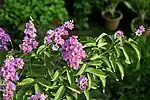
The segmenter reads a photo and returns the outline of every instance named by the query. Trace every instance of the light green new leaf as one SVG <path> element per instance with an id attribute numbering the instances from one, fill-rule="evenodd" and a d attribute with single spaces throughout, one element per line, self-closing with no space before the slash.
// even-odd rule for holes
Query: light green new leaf
<path id="1" fill-rule="evenodd" d="M 108 36 L 107 35 L 106 33 L 102 33 L 96 40 L 97 43 L 101 38 L 103 38 L 104 36 Z"/>
<path id="2" fill-rule="evenodd" d="M 80 94 L 80 91 L 74 88 L 67 86 L 68 89 L 72 90 L 72 91 L 77 93 Z"/>
<path id="3" fill-rule="evenodd" d="M 72 84 L 72 80 L 69 72 L 67 69 L 67 76 L 70 86 Z"/>
<path id="4" fill-rule="evenodd" d="M 86 69 L 86 72 L 88 72 L 97 76 L 102 77 L 106 77 L 106 73 L 100 70 L 93 68 L 90 67 Z"/>
<path id="5" fill-rule="evenodd" d="M 60 74 L 61 74 L 61 70 L 59 68 L 55 73 L 52 80 L 53 81 L 57 80 Z"/>
<path id="6" fill-rule="evenodd" d="M 83 74 L 87 66 L 87 64 L 83 64 L 82 66 L 76 75 L 80 75 Z"/>
<path id="7" fill-rule="evenodd" d="M 127 64 L 131 64 L 130 59 L 129 61 L 129 57 L 127 53 L 123 47 L 120 47 L 120 50 L 121 48 L 126 59 L 125 61 Z"/>
<path id="8" fill-rule="evenodd" d="M 37 52 L 35 53 L 39 54 L 45 47 L 45 45 L 41 45 L 37 50 Z"/>
<path id="9" fill-rule="evenodd" d="M 61 87 L 57 90 L 54 100 L 61 100 L 61 97 L 64 95 L 66 88 L 65 86 L 59 86 Z"/>
<path id="10" fill-rule="evenodd" d="M 96 46 L 96 43 L 87 43 L 83 46 L 84 48 L 88 47 L 92 47 Z"/>
<path id="11" fill-rule="evenodd" d="M 87 100 L 91 100 L 90 99 L 89 91 L 87 90 L 83 92 L 85 93 L 84 94 Z"/>
<path id="12" fill-rule="evenodd" d="M 116 62 L 116 65 L 117 63 L 121 76 L 122 81 L 124 77 L 124 69 L 121 63 L 120 62 Z"/>
<path id="13" fill-rule="evenodd" d="M 30 78 L 27 78 L 18 83 L 18 85 L 20 85 L 21 86 L 30 84 L 34 82 L 34 79 Z"/>

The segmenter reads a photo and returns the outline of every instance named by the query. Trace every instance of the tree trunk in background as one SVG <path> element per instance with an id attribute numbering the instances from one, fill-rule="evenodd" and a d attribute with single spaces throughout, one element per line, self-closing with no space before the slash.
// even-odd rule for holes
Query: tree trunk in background
<path id="1" fill-rule="evenodd" d="M 3 7 L 4 1 L 5 0 L 0 0 L 0 7 Z"/>

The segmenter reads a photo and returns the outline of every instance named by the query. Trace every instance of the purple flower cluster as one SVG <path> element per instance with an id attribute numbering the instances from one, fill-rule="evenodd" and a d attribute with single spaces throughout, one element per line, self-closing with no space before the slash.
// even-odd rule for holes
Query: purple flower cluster
<path id="1" fill-rule="evenodd" d="M 7 45 L 8 42 L 12 40 L 11 39 L 9 35 L 1 28 L 0 29 L 0 50 L 8 50 Z"/>
<path id="2" fill-rule="evenodd" d="M 38 44 L 38 43 L 35 38 L 36 38 L 36 30 L 33 23 L 31 22 L 33 21 L 29 21 L 29 23 L 26 23 L 25 27 L 26 26 L 25 32 L 24 30 L 25 37 L 24 35 L 23 43 L 19 45 L 20 49 L 23 50 L 23 53 L 28 53 L 32 51 L 34 49 L 32 48 L 37 48 Z"/>
<path id="3" fill-rule="evenodd" d="M 68 36 L 68 29 L 72 30 L 74 27 L 73 21 L 68 21 L 64 23 L 65 24 L 59 27 L 54 30 L 48 30 L 44 39 L 44 43 L 50 44 L 48 43 L 54 43 L 53 47 L 51 48 L 55 51 L 56 49 L 57 51 L 60 45 L 61 47 L 64 43 L 64 37 L 67 36 Z"/>
<path id="4" fill-rule="evenodd" d="M 145 29 L 144 26 L 140 25 L 142 26 L 139 26 L 139 28 L 135 30 L 137 31 L 135 32 L 137 36 L 141 36 L 144 31 L 145 33 Z"/>
<path id="5" fill-rule="evenodd" d="M 88 85 L 88 81 L 87 77 L 86 77 L 83 75 L 82 74 L 78 80 L 78 84 L 77 84 L 80 89 L 82 90 L 86 90 Z"/>
<path id="6" fill-rule="evenodd" d="M 86 55 L 84 49 L 83 51 L 83 47 L 82 44 L 76 39 L 79 37 L 75 36 L 73 36 L 68 39 L 64 41 L 64 45 L 62 45 L 62 56 L 65 61 L 67 61 L 67 63 L 69 66 L 70 67 L 76 70 L 78 70 L 79 66 L 79 62 L 80 63 L 82 59 L 86 58 Z"/>
<path id="7" fill-rule="evenodd" d="M 37 93 L 36 94 L 31 96 L 30 99 L 31 100 L 45 100 L 47 98 L 43 95 L 45 94 Z"/>
<path id="8" fill-rule="evenodd" d="M 115 31 L 114 37 L 115 39 L 119 37 L 124 37 L 124 33 L 120 30 L 119 29 L 116 33 Z"/>
<path id="9" fill-rule="evenodd" d="M 13 96 L 13 91 L 16 90 L 16 85 L 13 83 L 18 80 L 19 80 L 18 74 L 17 73 L 17 69 L 22 69 L 24 65 L 24 63 L 22 59 L 20 58 L 15 58 L 11 56 L 10 56 L 4 61 L 4 65 L 2 67 L 1 72 L 2 78 L 3 76 L 5 86 L 4 87 L 2 91 L 3 91 L 3 99 L 6 100 L 10 100 Z"/>

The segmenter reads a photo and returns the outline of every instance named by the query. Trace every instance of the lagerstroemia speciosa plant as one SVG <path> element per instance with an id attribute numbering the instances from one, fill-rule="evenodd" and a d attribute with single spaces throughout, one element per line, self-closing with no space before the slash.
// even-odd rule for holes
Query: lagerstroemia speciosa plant
<path id="1" fill-rule="evenodd" d="M 1 70 L 0 74 L 1 76 L 1 91 L 3 100 L 63 100 L 74 100 L 85 99 L 90 100 L 93 96 L 89 94 L 91 90 L 101 88 L 105 94 L 105 90 L 107 77 L 111 77 L 117 81 L 123 80 L 124 76 L 125 76 L 124 71 L 125 67 L 130 65 L 130 64 L 134 65 L 138 70 L 139 66 L 141 57 L 139 48 L 138 44 L 135 40 L 131 38 L 127 39 L 122 31 L 118 31 L 112 36 L 103 33 L 97 38 L 80 40 L 80 44 L 78 36 L 68 34 L 73 30 L 74 26 L 73 21 L 69 21 L 65 22 L 62 26 L 57 27 L 56 29 L 52 29 L 48 30 L 43 41 L 43 45 L 39 45 L 36 39 L 37 33 L 36 29 L 32 21 L 29 21 L 25 26 L 24 37 L 22 42 L 19 46 L 21 50 L 19 52 L 12 49 L 10 51 L 6 46 L 10 46 L 9 48 L 13 48 L 10 36 L 2 29 L 0 29 L 0 50 L 7 50 L 8 53 L 0 68 Z M 141 26 L 135 34 L 139 37 L 144 31 L 144 27 Z M 81 96 L 83 93 L 85 96 Z"/>

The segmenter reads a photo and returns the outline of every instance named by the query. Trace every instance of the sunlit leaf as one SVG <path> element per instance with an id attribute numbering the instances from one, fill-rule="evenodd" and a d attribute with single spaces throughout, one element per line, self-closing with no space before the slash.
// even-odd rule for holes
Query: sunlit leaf
<path id="1" fill-rule="evenodd" d="M 127 64 L 131 64 L 130 59 L 129 61 L 129 57 L 127 53 L 123 47 L 120 47 L 120 50 L 121 48 L 126 59 L 125 61 Z"/>
<path id="2" fill-rule="evenodd" d="M 84 94 L 87 100 L 91 100 L 90 99 L 89 91 L 87 90 L 83 92 L 85 93 Z"/>
<path id="3" fill-rule="evenodd" d="M 67 69 L 67 76 L 70 86 L 72 84 L 72 80 L 69 72 Z"/>
<path id="4" fill-rule="evenodd" d="M 61 73 L 61 70 L 59 68 L 55 73 L 53 77 L 52 81 L 54 81 L 58 78 Z"/>
<path id="5" fill-rule="evenodd" d="M 87 43 L 83 46 L 84 48 L 88 47 L 92 47 L 96 46 L 96 43 Z"/>
<path id="6" fill-rule="evenodd" d="M 66 87 L 76 93 L 80 94 L 80 91 L 74 88 L 68 86 Z"/>
<path id="7" fill-rule="evenodd" d="M 96 40 L 97 43 L 101 38 L 103 38 L 104 36 L 108 36 L 107 35 L 106 33 L 102 33 Z"/>
<path id="8" fill-rule="evenodd" d="M 57 90 L 54 100 L 61 100 L 61 97 L 64 95 L 66 88 L 65 86 L 59 86 L 61 87 Z"/>
<path id="9" fill-rule="evenodd" d="M 117 63 L 121 76 L 122 81 L 124 77 L 124 69 L 121 63 L 120 62 L 116 62 L 116 65 Z"/>
<path id="10" fill-rule="evenodd" d="M 102 77 L 106 77 L 106 73 L 98 69 L 92 68 L 90 67 L 86 69 L 86 72 L 88 72 L 97 76 Z"/>
<path id="11" fill-rule="evenodd" d="M 30 78 L 25 78 L 27 79 L 24 79 L 20 82 L 17 84 L 21 86 L 30 84 L 34 82 L 34 79 Z"/>
<path id="12" fill-rule="evenodd" d="M 83 74 L 87 66 L 87 64 L 83 64 L 82 66 L 76 75 L 80 75 Z"/>

